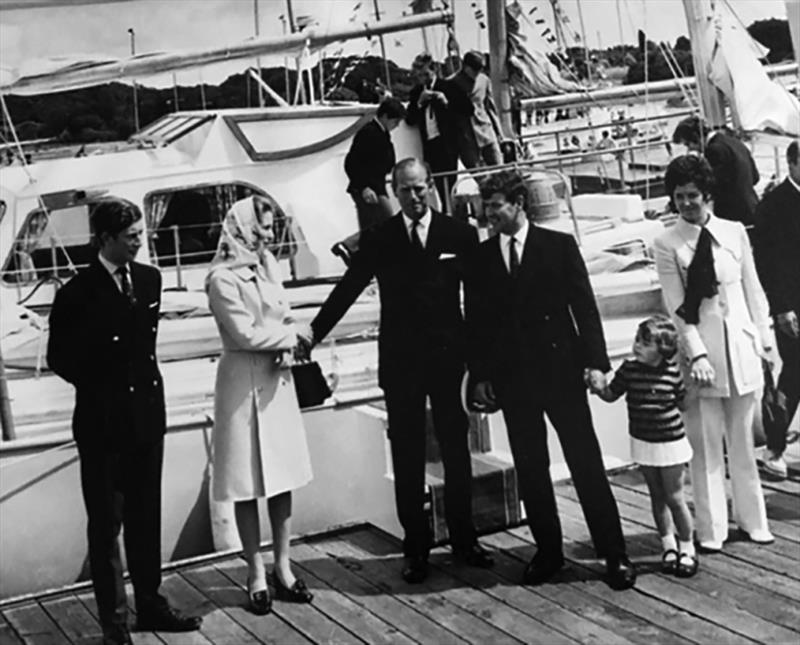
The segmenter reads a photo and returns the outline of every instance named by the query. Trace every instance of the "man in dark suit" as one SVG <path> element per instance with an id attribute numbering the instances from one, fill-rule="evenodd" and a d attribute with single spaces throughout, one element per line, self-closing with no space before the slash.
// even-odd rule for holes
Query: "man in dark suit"
<path id="1" fill-rule="evenodd" d="M 538 551 L 525 570 L 523 579 L 526 584 L 539 584 L 549 579 L 563 566 L 562 535 L 549 468 L 545 413 L 557 431 L 598 555 L 607 561 L 607 581 L 614 589 L 626 589 L 635 583 L 635 571 L 627 556 L 617 508 L 608 483 L 592 421 L 584 385 L 585 370 L 594 389 L 602 389 L 609 366 L 601 323 L 584 263 L 573 236 L 534 226 L 527 218 L 528 189 L 519 171 L 506 171 L 488 177 L 480 187 L 488 218 L 497 234 L 481 244 L 470 267 L 467 288 L 467 322 L 469 330 L 469 364 L 473 406 L 503 411 L 518 478 L 519 489 Z"/>
<path id="2" fill-rule="evenodd" d="M 138 630 L 189 631 L 200 628 L 201 618 L 185 616 L 172 608 L 158 591 L 161 583 L 161 480 L 166 419 L 163 384 L 155 355 L 162 277 L 157 269 L 133 261 L 142 243 L 141 213 L 135 205 L 118 199 L 106 199 L 96 205 L 91 215 L 92 239 L 100 251 L 94 260 L 57 292 L 51 312 L 47 358 L 50 369 L 76 387 L 76 401 L 73 419 L 73 432 L 79 453 L 82 490 L 88 518 L 87 534 L 90 568 L 105 644 L 131 644 L 127 623 L 127 607 L 118 539 L 123 522 L 127 561 L 135 595 Z"/>
<path id="3" fill-rule="evenodd" d="M 458 157 L 458 129 L 454 115 L 458 115 L 469 118 L 473 115 L 473 106 L 469 96 L 460 88 L 452 83 L 437 76 L 434 63 L 430 54 L 419 54 L 412 63 L 412 72 L 419 83 L 410 91 L 406 123 L 418 126 L 422 140 L 424 160 L 428 163 L 433 173 L 454 173 L 457 167 Z M 446 174 L 435 177 L 435 184 L 443 210 L 447 210 L 448 201 L 446 195 L 455 182 L 455 174 Z"/>
<path id="4" fill-rule="evenodd" d="M 788 176 L 782 183 L 765 195 L 758 208 L 756 217 L 755 258 L 759 276 L 766 293 L 775 322 L 776 340 L 783 365 L 777 387 L 786 397 L 787 419 L 779 425 L 765 424 L 767 432 L 767 453 L 760 467 L 773 478 L 782 479 L 787 478 L 787 467 L 783 454 L 786 448 L 788 426 L 797 410 L 800 399 L 800 326 L 797 319 L 800 314 L 800 207 L 800 163 L 797 139 L 787 147 Z"/>
<path id="5" fill-rule="evenodd" d="M 465 331 L 461 305 L 461 288 L 466 258 L 477 246 L 477 233 L 468 225 L 431 210 L 427 202 L 432 183 L 426 165 L 413 158 L 400 161 L 392 172 L 392 187 L 403 211 L 380 225 L 363 233 L 360 248 L 348 269 L 311 324 L 314 342 L 319 342 L 333 328 L 373 277 L 377 277 L 381 303 L 379 343 L 379 383 L 385 393 L 398 516 L 405 533 L 403 546 L 406 560 L 402 575 L 407 582 L 418 583 L 427 578 L 431 531 L 424 509 L 426 398 L 430 398 L 435 431 L 445 471 L 445 512 L 454 555 L 473 566 L 492 566 L 492 560 L 478 544 L 471 516 L 471 464 L 467 441 L 468 423 L 459 395 L 465 364 Z"/>
<path id="6" fill-rule="evenodd" d="M 724 129 L 711 130 L 702 118 L 693 115 L 684 119 L 677 125 L 673 135 L 673 142 L 685 145 L 689 151 L 704 155 L 714 172 L 714 184 L 712 191 L 715 215 L 722 218 L 740 222 L 749 227 L 753 227 L 758 198 L 754 189 L 760 177 L 752 156 L 747 148 L 740 140 Z"/>
<path id="7" fill-rule="evenodd" d="M 344 162 L 344 168 L 349 180 L 347 191 L 355 202 L 360 232 L 376 225 L 392 216 L 392 207 L 387 193 L 386 180 L 388 174 L 395 164 L 395 153 L 390 134 L 406 115 L 406 111 L 400 100 L 390 97 L 383 100 L 378 107 L 374 118 L 367 122 L 355 135 Z M 358 249 L 359 232 L 336 244 L 331 250 L 348 264 L 352 254 Z"/>

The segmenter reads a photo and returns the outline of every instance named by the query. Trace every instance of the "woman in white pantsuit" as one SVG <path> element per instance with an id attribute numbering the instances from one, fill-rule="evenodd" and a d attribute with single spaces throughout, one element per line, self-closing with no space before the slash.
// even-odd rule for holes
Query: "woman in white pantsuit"
<path id="1" fill-rule="evenodd" d="M 278 263 L 266 246 L 272 239 L 272 213 L 268 203 L 257 196 L 234 203 L 224 219 L 219 245 L 206 280 L 210 308 L 218 326 L 223 348 L 217 369 L 213 442 L 212 496 L 216 501 L 234 501 L 237 525 L 249 571 L 248 588 L 251 609 L 258 614 L 268 613 L 272 605 L 261 555 L 257 499 L 267 497 L 275 554 L 274 583 L 280 598 L 307 603 L 312 597 L 303 583 L 292 574 L 289 558 L 291 491 L 308 483 L 312 475 L 305 433 L 287 359 L 297 344 L 296 328 L 281 281 Z"/>
<path id="2" fill-rule="evenodd" d="M 768 543 L 774 540 L 768 529 L 765 505 L 755 459 L 752 431 L 754 414 L 763 383 L 762 358 L 773 346 L 766 299 L 757 277 L 748 237 L 742 224 L 717 217 L 711 212 L 708 203 L 713 174 L 709 165 L 701 156 L 688 155 L 672 160 L 665 173 L 666 189 L 680 215 L 677 223 L 655 240 L 656 263 L 666 305 L 680 331 L 690 393 L 688 409 L 685 414 L 686 428 L 694 453 L 690 467 L 696 515 L 697 541 L 706 552 L 720 551 L 728 533 L 728 521 L 723 440 L 727 449 L 732 490 L 734 520 L 753 542 Z"/>

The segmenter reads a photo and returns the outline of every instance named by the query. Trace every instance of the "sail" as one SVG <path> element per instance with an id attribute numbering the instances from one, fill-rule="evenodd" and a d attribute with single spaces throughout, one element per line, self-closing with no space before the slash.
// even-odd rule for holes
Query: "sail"
<path id="1" fill-rule="evenodd" d="M 562 77 L 560 71 L 547 57 L 543 52 L 528 49 L 525 45 L 526 36 L 521 33 L 519 19 L 513 14 L 518 13 L 519 8 L 513 4 L 506 8 L 507 46 L 507 60 L 509 76 L 509 82 L 514 88 L 519 98 L 529 98 L 580 91 L 582 86 Z"/>
<path id="2" fill-rule="evenodd" d="M 720 3 L 713 21 L 707 23 L 702 37 L 713 40 L 712 56 L 707 72 L 712 83 L 726 96 L 738 118 L 739 124 L 744 130 L 753 131 L 773 130 L 782 134 L 800 136 L 800 103 L 786 88 L 770 79 L 758 58 L 765 56 L 765 50 L 752 39 L 744 27 Z"/>

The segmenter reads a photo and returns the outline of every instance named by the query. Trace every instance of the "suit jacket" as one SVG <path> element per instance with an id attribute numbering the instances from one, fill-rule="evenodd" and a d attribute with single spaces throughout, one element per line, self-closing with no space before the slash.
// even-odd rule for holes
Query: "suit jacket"
<path id="1" fill-rule="evenodd" d="M 755 246 L 755 256 L 758 272 L 769 302 L 771 313 L 775 315 L 791 311 L 800 314 L 800 236 L 800 192 L 787 178 L 773 190 L 766 194 L 757 208 Z"/>
<path id="2" fill-rule="evenodd" d="M 103 448 L 118 448 L 132 443 L 155 442 L 162 438 L 166 430 L 165 407 L 163 383 L 156 358 L 156 341 L 161 299 L 161 274 L 156 268 L 135 262 L 130 264 L 131 280 L 137 302 L 133 307 L 96 256 L 88 267 L 82 270 L 57 292 L 50 315 L 47 359 L 50 369 L 76 387 L 76 400 L 73 418 L 73 433 L 77 444 Z"/>
<path id="3" fill-rule="evenodd" d="M 483 242 L 475 255 L 469 274 L 467 294 L 467 320 L 470 332 L 470 373 L 473 382 L 488 380 L 497 386 L 522 377 L 538 385 L 582 387 L 583 370 L 588 367 L 608 371 L 610 367 L 600 318 L 584 262 L 574 238 L 570 235 L 530 225 L 525 243 L 518 275 L 515 280 L 510 277 L 501 253 L 499 234 Z"/>
<path id="4" fill-rule="evenodd" d="M 457 143 L 459 127 L 455 116 L 471 117 L 473 113 L 473 106 L 468 94 L 450 81 L 436 77 L 432 90 L 443 92 L 448 102 L 447 107 L 438 102 L 433 102 L 433 111 L 444 143 L 454 149 Z M 425 119 L 425 108 L 419 106 L 419 98 L 424 88 L 423 84 L 418 84 L 410 91 L 406 120 L 407 125 L 415 125 L 419 127 L 423 145 L 427 144 L 428 140 Z"/>
<path id="5" fill-rule="evenodd" d="M 360 194 L 367 186 L 380 195 L 387 195 L 386 182 L 386 177 L 395 164 L 395 152 L 390 135 L 374 118 L 363 126 L 356 134 L 345 158 L 344 167 L 349 180 L 347 192 L 354 194 Z"/>
<path id="6" fill-rule="evenodd" d="M 461 290 L 468 257 L 478 244 L 476 230 L 464 223 L 433 211 L 425 249 L 422 254 L 413 248 L 402 215 L 398 214 L 373 229 L 362 232 L 359 250 L 344 276 L 331 293 L 312 323 L 315 339 L 323 339 L 340 319 L 374 276 L 378 282 L 381 306 L 379 343 L 379 382 L 382 387 L 414 377 L 426 363 L 444 357 L 464 362 L 466 334 L 461 304 Z"/>
<path id="7" fill-rule="evenodd" d="M 753 392 L 762 386 L 763 380 L 761 361 L 762 346 L 773 346 L 773 339 L 769 324 L 767 301 L 758 279 L 748 236 L 742 224 L 721 219 L 712 215 L 706 227 L 713 237 L 712 251 L 719 292 L 714 297 L 701 300 L 698 325 L 688 324 L 675 312 L 684 301 L 688 268 L 694 256 L 701 228 L 680 218 L 675 225 L 660 235 L 654 242 L 655 257 L 665 303 L 680 333 L 683 353 L 688 360 L 705 353 L 715 370 L 715 379 L 711 386 L 695 389 L 700 397 L 728 397 L 731 393 L 731 378 L 740 394 Z"/>
<path id="8" fill-rule="evenodd" d="M 753 225 L 758 198 L 753 187 L 759 180 L 759 174 L 749 150 L 740 140 L 724 131 L 718 131 L 709 141 L 705 150 L 705 155 L 714 172 L 715 185 L 712 194 L 714 202 L 714 214 L 725 219 L 737 221 L 747 225 Z"/>
<path id="9" fill-rule="evenodd" d="M 474 80 L 462 70 L 451 76 L 448 80 L 457 86 L 469 97 L 473 107 L 473 113 L 470 119 L 464 115 L 456 114 L 456 121 L 459 125 L 459 133 L 462 137 L 466 132 L 474 137 L 475 144 L 480 147 L 496 143 L 498 139 L 499 125 L 496 106 L 493 98 L 490 78 L 485 74 L 479 73 Z"/>

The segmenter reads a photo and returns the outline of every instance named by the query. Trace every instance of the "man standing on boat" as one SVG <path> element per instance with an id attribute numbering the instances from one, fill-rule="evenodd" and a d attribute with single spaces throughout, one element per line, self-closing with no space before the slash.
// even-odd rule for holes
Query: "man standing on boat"
<path id="1" fill-rule="evenodd" d="M 402 211 L 378 226 L 363 232 L 359 248 L 346 272 L 304 334 L 312 344 L 322 341 L 373 278 L 377 278 L 381 303 L 379 345 L 379 383 L 385 394 L 398 517 L 405 533 L 403 544 L 405 560 L 402 576 L 408 583 L 421 583 L 428 576 L 428 554 L 432 543 L 431 529 L 425 510 L 426 399 L 430 399 L 435 433 L 440 448 L 445 475 L 445 515 L 455 557 L 473 566 L 490 567 L 494 562 L 477 541 L 472 518 L 472 480 L 468 438 L 468 421 L 461 403 L 460 389 L 465 367 L 466 338 L 461 305 L 461 289 L 467 258 L 478 244 L 475 228 L 431 209 L 427 203 L 433 183 L 426 165 L 413 157 L 399 162 L 392 172 L 392 187 Z"/>
<path id="2" fill-rule="evenodd" d="M 359 232 L 372 227 L 390 218 L 393 213 L 386 186 L 387 175 L 395 165 L 395 152 L 390 134 L 406 115 L 406 111 L 400 100 L 388 96 L 380 103 L 373 119 L 367 122 L 355 135 L 344 162 L 344 168 L 349 180 L 347 191 L 353 199 L 357 212 Z M 351 255 L 357 250 L 359 234 L 355 234 L 337 244 L 330 250 L 349 264 Z"/>
<path id="3" fill-rule="evenodd" d="M 455 117 L 459 154 L 462 162 L 466 168 L 474 168 L 482 163 L 487 166 L 493 166 L 502 163 L 502 158 L 499 141 L 500 128 L 496 106 L 493 99 L 490 78 L 482 71 L 485 67 L 483 54 L 477 51 L 468 51 L 463 57 L 462 68 L 448 79 L 452 83 L 470 97 L 473 107 L 472 117 L 456 113 Z"/>
<path id="4" fill-rule="evenodd" d="M 112 645 L 132 643 L 127 624 L 127 604 L 118 539 L 123 522 L 128 567 L 133 585 L 137 614 L 137 629 L 145 631 L 194 631 L 201 625 L 200 617 L 186 616 L 171 607 L 159 591 L 161 580 L 161 481 L 166 420 L 163 383 L 155 353 L 161 294 L 161 275 L 157 269 L 133 261 L 142 243 L 142 214 L 134 204 L 118 199 L 105 199 L 96 205 L 91 216 L 93 243 L 100 249 L 96 258 L 57 292 L 51 312 L 47 360 L 51 370 L 76 387 L 76 403 L 73 418 L 73 432 L 79 454 L 82 489 L 88 520 L 88 549 L 92 580 L 105 644 Z"/>
<path id="5" fill-rule="evenodd" d="M 800 325 L 797 320 L 800 315 L 800 198 L 800 159 L 798 141 L 794 140 L 787 148 L 788 176 L 782 183 L 765 195 L 757 210 L 755 245 L 755 258 L 760 279 L 764 287 L 775 323 L 775 333 L 782 366 L 778 387 L 786 398 L 786 420 L 778 425 L 764 423 L 767 437 L 767 452 L 761 466 L 763 472 L 776 479 L 786 479 L 788 472 L 783 455 L 786 448 L 788 428 L 797 410 L 800 399 Z"/>
<path id="6" fill-rule="evenodd" d="M 503 411 L 520 491 L 537 551 L 523 573 L 524 584 L 541 584 L 556 574 L 564 565 L 563 538 L 550 474 L 545 413 L 556 430 L 598 555 L 607 561 L 607 582 L 614 590 L 633 587 L 637 572 L 627 556 L 617 506 L 612 495 L 592 421 L 583 374 L 594 392 L 603 390 L 610 367 L 601 322 L 585 265 L 573 236 L 536 226 L 528 221 L 529 195 L 524 176 L 514 169 L 491 175 L 480 186 L 489 223 L 499 234 L 480 244 L 469 272 L 466 295 L 471 402 L 478 409 Z"/>
<path id="7" fill-rule="evenodd" d="M 746 146 L 725 128 L 712 130 L 702 118 L 694 115 L 685 118 L 677 125 L 673 135 L 673 143 L 685 145 L 689 151 L 703 155 L 711 166 L 714 174 L 714 185 L 712 189 L 713 210 L 715 215 L 721 218 L 740 222 L 751 229 L 755 222 L 755 213 L 758 200 L 754 187 L 759 182 L 759 174 L 752 156 Z"/>
<path id="8" fill-rule="evenodd" d="M 435 174 L 439 175 L 434 180 L 442 208 L 446 212 L 448 205 L 447 194 L 454 184 L 458 158 L 458 137 L 457 126 L 454 115 L 470 118 L 473 113 L 473 106 L 468 94 L 448 80 L 439 78 L 436 73 L 435 63 L 429 54 L 420 54 L 413 60 L 412 73 L 419 83 L 410 91 L 406 123 L 418 126 L 422 140 L 423 157 Z"/>

